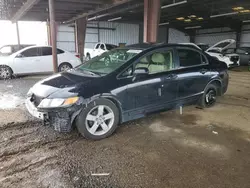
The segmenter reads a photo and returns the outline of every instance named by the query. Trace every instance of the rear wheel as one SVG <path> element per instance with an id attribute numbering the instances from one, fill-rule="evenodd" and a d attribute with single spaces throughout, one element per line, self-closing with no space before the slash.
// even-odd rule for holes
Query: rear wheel
<path id="1" fill-rule="evenodd" d="M 208 108 L 214 106 L 216 102 L 218 94 L 218 90 L 217 86 L 213 84 L 209 84 L 206 88 L 203 95 L 200 99 L 198 105 L 200 106 L 198 107 L 204 108 Z"/>
<path id="2" fill-rule="evenodd" d="M 78 130 L 85 138 L 95 140 L 99 140 L 111 136 L 117 127 L 119 120 L 119 113 L 118 109 L 114 103 L 109 100 L 105 99 L 97 99 L 91 103 L 81 112 L 76 120 L 76 125 L 78 129 Z"/>
<path id="3" fill-rule="evenodd" d="M 59 72 L 62 72 L 72 69 L 72 65 L 68 63 L 62 63 L 59 67 Z"/>
<path id="4" fill-rule="evenodd" d="M 3 65 L 4 66 L 0 66 L 0 79 L 11 79 L 13 74 L 13 72 L 11 68 L 7 66 Z"/>

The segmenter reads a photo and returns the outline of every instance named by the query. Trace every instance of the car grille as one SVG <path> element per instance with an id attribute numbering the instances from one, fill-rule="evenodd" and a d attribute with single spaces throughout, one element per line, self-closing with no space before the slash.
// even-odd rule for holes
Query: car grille
<path id="1" fill-rule="evenodd" d="M 230 59 L 232 62 L 237 63 L 239 59 L 239 56 L 232 56 Z"/>
<path id="2" fill-rule="evenodd" d="M 40 104 L 43 99 L 42 97 L 39 97 L 33 94 L 31 98 L 31 102 L 33 102 L 36 107 Z"/>

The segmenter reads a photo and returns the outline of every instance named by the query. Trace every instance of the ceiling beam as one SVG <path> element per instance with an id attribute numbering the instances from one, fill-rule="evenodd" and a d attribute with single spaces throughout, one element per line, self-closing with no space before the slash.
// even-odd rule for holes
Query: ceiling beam
<path id="1" fill-rule="evenodd" d="M 110 6 L 105 5 L 107 6 L 104 6 L 104 8 L 98 8 L 97 10 L 93 10 L 89 12 L 85 13 L 83 13 L 74 17 L 71 19 L 64 22 L 66 24 L 71 23 L 81 18 L 86 17 L 90 15 L 93 15 L 103 11 L 107 11 L 111 9 L 112 8 L 119 7 L 117 6 L 125 4 L 134 0 L 123 0 L 119 1 L 117 0 L 113 0 L 113 4 L 108 5 Z"/>
<path id="2" fill-rule="evenodd" d="M 15 14 L 11 19 L 12 22 L 15 22 L 22 18 L 22 16 L 23 16 L 36 4 L 41 0 L 27 0 L 22 6 Z"/>

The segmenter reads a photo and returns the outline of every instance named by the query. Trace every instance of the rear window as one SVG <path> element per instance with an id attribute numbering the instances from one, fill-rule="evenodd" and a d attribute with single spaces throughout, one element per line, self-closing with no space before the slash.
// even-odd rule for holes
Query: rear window
<path id="1" fill-rule="evenodd" d="M 111 50 L 117 47 L 118 46 L 107 44 L 106 43 L 106 48 L 107 50 Z"/>
<path id="2" fill-rule="evenodd" d="M 186 67 L 198 65 L 202 64 L 202 58 L 200 53 L 189 49 L 178 49 L 179 59 L 180 63 L 180 67 Z"/>
<path id="3" fill-rule="evenodd" d="M 61 54 L 65 52 L 64 51 L 60 49 L 57 49 L 57 54 Z"/>
<path id="4" fill-rule="evenodd" d="M 50 47 L 43 47 L 41 48 L 42 54 L 42 56 L 47 56 L 52 55 L 52 48 Z"/>

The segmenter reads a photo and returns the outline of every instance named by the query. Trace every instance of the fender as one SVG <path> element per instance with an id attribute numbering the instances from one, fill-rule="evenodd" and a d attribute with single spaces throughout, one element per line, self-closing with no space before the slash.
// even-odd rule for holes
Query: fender
<path id="1" fill-rule="evenodd" d="M 103 93 L 101 94 L 97 94 L 93 96 L 90 98 L 85 99 L 82 101 L 82 105 L 86 107 L 89 105 L 87 104 L 89 104 L 97 99 L 104 98 L 112 101 L 117 107 L 120 113 L 120 118 L 119 116 L 120 122 L 123 122 L 122 114 L 123 112 L 122 108 L 122 104 L 120 102 L 117 98 L 117 97 L 113 95 L 110 93 Z M 83 107 L 81 111 L 84 109 Z"/>
<path id="2" fill-rule="evenodd" d="M 213 82 L 218 81 L 222 87 L 222 81 L 220 79 L 216 78 L 211 80 L 210 80 L 206 86 L 205 87 L 203 91 L 204 94 L 206 87 L 207 89 L 207 86 Z M 222 88 L 223 87 L 219 88 L 222 89 Z M 220 92 L 221 94 L 221 91 Z"/>

